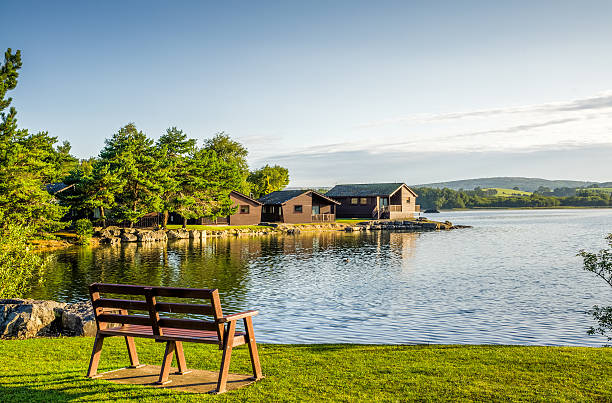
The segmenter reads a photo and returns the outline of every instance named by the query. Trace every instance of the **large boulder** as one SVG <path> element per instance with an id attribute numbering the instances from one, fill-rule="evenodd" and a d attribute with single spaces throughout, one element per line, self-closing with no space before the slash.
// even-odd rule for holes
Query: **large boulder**
<path id="1" fill-rule="evenodd" d="M 189 231 L 185 229 L 181 228 L 182 229 L 172 230 L 168 231 L 167 234 L 168 239 L 189 239 L 190 237 Z"/>
<path id="2" fill-rule="evenodd" d="M 121 242 L 137 242 L 138 240 L 138 238 L 136 234 L 132 233 L 125 233 L 121 235 Z"/>
<path id="3" fill-rule="evenodd" d="M 201 232 L 198 230 L 194 229 L 188 231 L 189 233 L 189 238 L 192 239 L 201 239 Z"/>
<path id="4" fill-rule="evenodd" d="M 105 228 L 100 231 L 99 236 L 105 238 L 119 237 L 121 234 L 121 229 L 118 227 L 114 226 L 110 226 Z"/>
<path id="5" fill-rule="evenodd" d="M 62 311 L 66 304 L 52 301 L 44 301 L 17 299 L 0 299 L 0 338 L 28 338 L 42 336 L 50 336 L 57 335 L 61 328 L 61 317 Z"/>
<path id="6" fill-rule="evenodd" d="M 61 318 L 61 331 L 62 335 L 71 336 L 95 336 L 97 328 L 96 325 L 92 306 L 90 302 L 85 301 L 66 305 L 62 311 Z"/>
<path id="7" fill-rule="evenodd" d="M 115 237 L 102 237 L 99 242 L 103 244 L 115 244 L 121 242 L 121 238 Z"/>

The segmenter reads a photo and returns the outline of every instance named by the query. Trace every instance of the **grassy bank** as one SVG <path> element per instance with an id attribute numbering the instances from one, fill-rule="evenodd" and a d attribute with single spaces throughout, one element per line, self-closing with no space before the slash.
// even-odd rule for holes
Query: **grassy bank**
<path id="1" fill-rule="evenodd" d="M 352 345 L 261 345 L 260 352 L 265 379 L 244 389 L 221 395 L 197 395 L 139 386 L 119 385 L 100 380 L 84 379 L 93 338 L 66 338 L 62 339 L 0 340 L 0 401 L 114 401 L 128 399 L 148 401 L 317 401 L 321 400 L 352 401 L 514 400 L 545 401 L 612 401 L 612 349 L 497 346 L 378 346 Z M 185 351 L 188 367 L 215 370 L 220 360 L 220 351 L 210 346 L 186 344 Z M 105 341 L 100 370 L 104 371 L 128 365 L 124 341 L 118 337 Z M 164 345 L 146 340 L 136 340 L 141 362 L 160 365 Z M 250 373 L 247 348 L 236 348 L 230 372 Z"/>

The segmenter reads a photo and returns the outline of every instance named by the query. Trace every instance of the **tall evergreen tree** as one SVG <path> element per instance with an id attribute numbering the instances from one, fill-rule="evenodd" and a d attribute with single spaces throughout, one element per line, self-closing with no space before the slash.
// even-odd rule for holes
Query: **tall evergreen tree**
<path id="1" fill-rule="evenodd" d="M 195 150 L 190 156 L 185 178 L 177 203 L 176 211 L 186 219 L 205 217 L 213 220 L 218 217 L 227 216 L 236 212 L 237 208 L 228 195 L 240 185 L 242 178 L 238 167 L 218 157 L 215 152 L 205 148 Z"/>
<path id="2" fill-rule="evenodd" d="M 121 128 L 112 138 L 105 140 L 105 146 L 100 153 L 100 174 L 109 171 L 100 177 L 119 182 L 114 193 L 114 215 L 118 220 L 129 222 L 131 226 L 147 213 L 159 211 L 161 207 L 159 176 L 159 163 L 153 145 L 153 141 L 146 136 L 142 131 L 138 131 L 135 124 L 131 123 Z"/>
<path id="3" fill-rule="evenodd" d="M 194 153 L 196 146 L 196 141 L 193 139 L 188 139 L 186 134 L 175 127 L 167 129 L 165 134 L 160 137 L 156 143 L 156 153 L 159 159 L 158 178 L 160 189 L 160 199 L 163 216 L 162 225 L 165 229 L 170 212 L 176 212 L 179 207 L 179 200 L 182 196 L 184 190 L 184 186 L 188 180 L 189 155 Z"/>
<path id="4" fill-rule="evenodd" d="M 11 107 L 5 112 L 13 99 L 5 97 L 7 92 L 17 86 L 18 72 L 22 65 L 20 51 L 13 53 L 9 48 L 4 54 L 4 62 L 0 67 L 0 214 L 3 223 L 15 222 L 29 225 L 37 233 L 56 230 L 64 226 L 59 221 L 67 209 L 58 204 L 46 190 L 44 186 L 61 178 L 68 164 L 75 160 L 69 153 L 70 149 L 68 143 L 56 148 L 57 138 L 50 136 L 45 132 L 30 135 L 26 129 L 18 129 L 15 108 Z"/>
<path id="5" fill-rule="evenodd" d="M 210 151 L 214 151 L 217 157 L 227 163 L 236 167 L 240 176 L 240 181 L 237 187 L 234 189 L 248 195 L 251 191 L 249 181 L 248 183 L 249 169 L 247 159 L 248 151 L 241 143 L 232 139 L 229 135 L 224 132 L 219 132 L 212 138 L 205 140 L 204 148 Z"/>

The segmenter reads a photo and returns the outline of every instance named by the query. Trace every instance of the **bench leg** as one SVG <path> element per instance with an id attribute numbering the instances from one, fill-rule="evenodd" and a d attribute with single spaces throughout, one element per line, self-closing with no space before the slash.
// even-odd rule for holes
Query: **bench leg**
<path id="1" fill-rule="evenodd" d="M 254 378 L 256 380 L 262 379 L 263 377 L 260 364 L 257 346 L 254 334 L 252 319 L 252 317 L 247 317 L 243 319 L 245 328 L 247 341 L 248 345 Z"/>
<path id="2" fill-rule="evenodd" d="M 139 360 L 136 349 L 134 339 L 133 337 L 126 336 L 125 339 L 127 348 L 130 361 L 130 368 L 139 368 L 144 366 L 139 363 Z"/>
<path id="3" fill-rule="evenodd" d="M 221 364 L 216 393 L 222 393 L 226 391 L 226 385 L 228 377 L 229 369 L 234 338 L 236 327 L 236 321 L 230 321 L 227 331 L 224 338 L 224 346 Z"/>
<path id="4" fill-rule="evenodd" d="M 156 384 L 160 384 L 160 385 L 164 384 L 172 382 L 168 380 L 169 374 L 170 369 L 176 347 L 176 343 L 173 341 L 167 341 L 165 351 L 159 378 Z"/>
<path id="5" fill-rule="evenodd" d="M 183 350 L 182 342 L 176 340 L 175 345 L 175 352 L 178 364 L 178 370 L 177 374 L 183 375 L 192 372 L 187 370 L 186 363 Z"/>
<path id="6" fill-rule="evenodd" d="M 104 335 L 96 334 L 96 336 L 91 357 L 87 374 L 87 377 L 92 378 L 96 376 L 99 362 L 104 339 Z"/>

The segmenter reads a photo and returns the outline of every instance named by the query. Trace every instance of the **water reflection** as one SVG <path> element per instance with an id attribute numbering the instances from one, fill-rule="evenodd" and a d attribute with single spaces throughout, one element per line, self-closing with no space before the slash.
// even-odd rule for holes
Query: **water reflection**
<path id="1" fill-rule="evenodd" d="M 594 304 L 612 304 L 610 293 L 604 283 L 580 269 L 580 261 L 575 255 L 579 248 L 596 249 L 604 246 L 603 235 L 612 230 L 612 211 L 588 210 L 561 212 L 534 211 L 485 211 L 453 212 L 444 217 L 456 222 L 475 225 L 471 230 L 418 233 L 377 231 L 365 233 L 324 232 L 288 236 L 234 237 L 173 241 L 166 244 L 125 244 L 92 248 L 78 248 L 54 253 L 46 284 L 34 290 L 32 297 L 68 301 L 87 300 L 87 285 L 96 282 L 218 288 L 226 312 L 254 308 L 261 310 L 255 324 L 260 341 L 289 343 L 330 342 L 394 343 L 488 343 L 597 345 L 604 342 L 603 338 L 584 334 L 593 321 L 584 312 Z"/>

